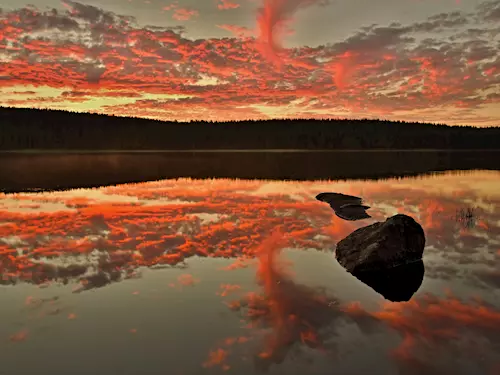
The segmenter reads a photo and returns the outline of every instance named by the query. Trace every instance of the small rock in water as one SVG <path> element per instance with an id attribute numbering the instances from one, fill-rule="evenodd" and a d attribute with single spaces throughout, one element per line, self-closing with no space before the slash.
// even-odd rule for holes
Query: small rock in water
<path id="1" fill-rule="evenodd" d="M 354 196 L 339 193 L 325 192 L 317 195 L 316 198 L 317 200 L 328 203 L 334 210 L 339 208 L 344 205 L 349 204 L 355 204 L 360 205 L 362 202 L 362 198 Z"/>
<path id="2" fill-rule="evenodd" d="M 334 211 L 336 215 L 342 219 L 352 221 L 359 220 L 372 217 L 365 211 L 371 207 L 362 204 L 362 198 L 354 196 L 337 193 L 321 193 L 316 196 L 317 200 L 328 203 Z"/>

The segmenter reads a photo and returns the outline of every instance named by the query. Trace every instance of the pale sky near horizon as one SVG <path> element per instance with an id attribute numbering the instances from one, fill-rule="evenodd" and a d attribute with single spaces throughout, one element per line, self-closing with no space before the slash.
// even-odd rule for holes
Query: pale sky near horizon
<path id="1" fill-rule="evenodd" d="M 384 118 L 392 120 L 423 121 L 481 126 L 500 125 L 500 0 L 204 0 L 94 0 L 79 2 L 2 0 L 0 16 L 0 105 L 81 110 L 184 121 L 200 119 L 229 120 L 251 118 L 290 117 L 321 118 L 325 117 Z"/>

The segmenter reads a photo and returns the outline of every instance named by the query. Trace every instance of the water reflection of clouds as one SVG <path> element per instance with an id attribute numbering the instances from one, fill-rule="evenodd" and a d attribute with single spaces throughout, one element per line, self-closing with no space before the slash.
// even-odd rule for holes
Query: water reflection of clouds
<path id="1" fill-rule="evenodd" d="M 347 325 L 354 327 L 370 340 L 376 340 L 376 333 L 392 331 L 402 341 L 390 354 L 400 374 L 427 373 L 446 373 L 457 352 L 470 354 L 461 359 L 464 369 L 494 370 L 494 352 L 499 350 L 500 313 L 496 307 L 481 301 L 466 301 L 451 295 L 439 297 L 418 293 L 411 302 L 398 304 L 387 303 L 377 309 L 345 300 L 350 291 L 330 291 L 300 282 L 278 265 L 262 258 L 262 246 L 278 226 L 287 235 L 287 248 L 332 251 L 337 242 L 359 227 L 372 222 L 348 222 L 335 218 L 330 208 L 314 198 L 320 192 L 333 191 L 362 196 L 371 207 L 372 220 L 380 221 L 398 212 L 410 214 L 423 226 L 428 241 L 424 255 L 427 280 L 436 281 L 459 291 L 464 284 L 475 294 L 492 295 L 500 284 L 498 265 L 500 257 L 500 215 L 494 208 L 500 202 L 500 192 L 491 188 L 500 175 L 492 172 L 478 172 L 462 176 L 446 175 L 421 179 L 368 182 L 292 182 L 217 180 L 170 180 L 95 189 L 48 193 L 0 195 L 0 268 L 2 283 L 19 285 L 24 282 L 46 286 L 52 282 L 71 283 L 74 292 L 82 292 L 141 276 L 142 267 L 175 269 L 179 274 L 167 284 L 173 292 L 205 282 L 205 276 L 193 275 L 179 268 L 189 267 L 186 260 L 207 257 L 231 260 L 214 268 L 237 272 L 258 264 L 257 278 L 261 285 L 260 290 L 251 292 L 229 279 L 214 291 L 253 328 L 244 334 L 229 337 L 222 346 L 214 348 L 204 363 L 205 367 L 215 366 L 225 370 L 233 366 L 231 353 L 237 345 L 254 345 L 253 359 L 258 368 L 267 369 L 293 355 L 308 359 L 307 348 L 323 353 L 337 361 L 346 343 L 343 331 Z M 455 220 L 456 211 L 464 207 L 476 207 L 477 225 L 466 229 Z M 22 329 L 11 337 L 13 341 L 24 341 L 29 333 Z M 63 312 L 71 320 L 78 315 L 66 307 Z M 484 358 L 477 367 L 467 367 L 478 358 Z"/>
<path id="2" fill-rule="evenodd" d="M 470 301 L 465 302 L 451 295 L 441 298 L 429 295 L 425 295 L 409 302 L 401 303 L 385 303 L 380 311 L 368 312 L 358 303 L 352 304 L 345 309 L 353 317 L 372 317 L 378 323 L 399 333 L 403 339 L 397 348 L 392 351 L 392 355 L 399 367 L 401 374 L 408 374 L 429 373 L 433 374 L 454 373 L 493 373 L 498 359 L 497 354 L 500 347 L 499 333 L 500 311 L 480 300 Z"/>
<path id="3" fill-rule="evenodd" d="M 492 188 L 499 174 L 494 172 L 479 172 L 461 176 L 450 174 L 410 180 L 393 180 L 373 182 L 294 182 L 219 180 L 169 180 L 92 189 L 80 189 L 63 192 L 2 195 L 0 201 L 0 250 L 3 277 L 11 282 L 18 278 L 26 281 L 60 279 L 57 275 L 81 277 L 82 268 L 63 266 L 52 267 L 39 260 L 64 258 L 67 264 L 74 257 L 89 256 L 98 252 L 102 256 L 96 271 L 106 273 L 112 265 L 115 269 L 107 278 L 120 279 L 123 272 L 145 265 L 163 264 L 176 265 L 191 256 L 252 256 L 252 246 L 261 241 L 279 224 L 293 237 L 293 248 L 333 249 L 335 243 L 360 225 L 336 220 L 329 209 L 313 199 L 316 193 L 333 189 L 347 194 L 362 195 L 371 206 L 374 219 L 381 220 L 397 212 L 414 216 L 424 227 L 427 237 L 428 272 L 430 277 L 465 277 L 465 265 L 474 262 L 476 278 L 467 281 L 488 286 L 498 286 L 495 268 L 499 250 L 500 218 L 494 207 L 500 202 L 500 194 Z M 473 206 L 479 219 L 474 228 L 460 228 L 453 215 L 465 206 Z"/>
<path id="4" fill-rule="evenodd" d="M 288 357 L 310 361 L 310 353 L 305 349 L 313 349 L 336 363 L 348 352 L 354 336 L 342 336 L 346 326 L 354 327 L 363 334 L 365 341 L 356 343 L 357 351 L 371 351 L 378 334 L 391 332 L 400 336 L 400 342 L 390 349 L 389 354 L 400 374 L 411 374 L 428 373 L 432 374 L 455 373 L 486 373 L 495 369 L 496 354 L 500 348 L 500 310 L 478 298 L 465 302 L 449 292 L 442 297 L 424 294 L 408 302 L 399 303 L 385 302 L 377 309 L 371 310 L 364 307 L 358 302 L 345 303 L 326 288 L 306 286 L 296 282 L 280 257 L 281 249 L 286 246 L 287 240 L 285 234 L 276 231 L 255 250 L 258 260 L 257 281 L 261 286 L 261 291 L 241 293 L 241 297 L 225 303 L 229 308 L 240 315 L 245 328 L 251 328 L 244 342 L 250 340 L 260 342 L 253 354 L 253 361 L 257 370 L 268 371 L 274 366 L 283 364 Z M 223 369 L 229 369 L 231 365 L 228 359 L 232 353 L 239 350 L 236 346 L 237 342 L 233 337 L 222 341 L 221 346 L 212 351 L 204 366 L 219 366 Z M 380 373 L 390 373 L 379 368 Z"/>

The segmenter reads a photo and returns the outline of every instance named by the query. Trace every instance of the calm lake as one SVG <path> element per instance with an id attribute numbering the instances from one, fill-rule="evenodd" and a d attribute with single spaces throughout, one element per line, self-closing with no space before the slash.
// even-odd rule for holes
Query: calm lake
<path id="1" fill-rule="evenodd" d="M 372 156 L 364 165 L 360 156 L 315 156 L 307 155 L 225 157 L 229 166 L 225 170 L 222 157 L 195 155 L 173 162 L 170 156 L 96 155 L 13 155 L 0 157 L 0 187 L 9 193 L 0 193 L 0 375 L 48 374 L 59 375 L 118 374 L 123 375 L 258 374 L 451 374 L 500 375 L 500 174 L 491 158 L 473 156 L 462 163 L 449 156 L 383 158 L 390 166 L 377 164 Z M 355 230 L 399 213 L 410 215 L 424 228 L 426 239 L 424 255 L 425 272 L 421 286 L 408 302 L 391 302 L 343 269 L 334 257 L 336 244 Z M 342 220 L 328 205 L 314 198 L 321 192 L 336 192 L 362 197 L 372 218 L 355 221 Z M 153 178 L 165 179 L 90 188 L 75 188 Z M 30 189 L 71 188 L 59 191 L 25 192 Z M 436 162 L 426 166 L 424 160 Z"/>

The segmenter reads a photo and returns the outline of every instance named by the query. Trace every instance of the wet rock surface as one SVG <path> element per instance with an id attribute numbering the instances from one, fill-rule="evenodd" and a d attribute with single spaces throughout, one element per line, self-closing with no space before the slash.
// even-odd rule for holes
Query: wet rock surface
<path id="1" fill-rule="evenodd" d="M 375 271 L 382 271 L 420 261 L 422 259 L 425 243 L 425 235 L 421 226 L 412 217 L 405 215 L 399 214 L 389 218 L 384 222 L 378 222 L 356 230 L 338 243 L 336 250 L 336 258 L 343 267 L 348 271 L 352 273 Z"/>

